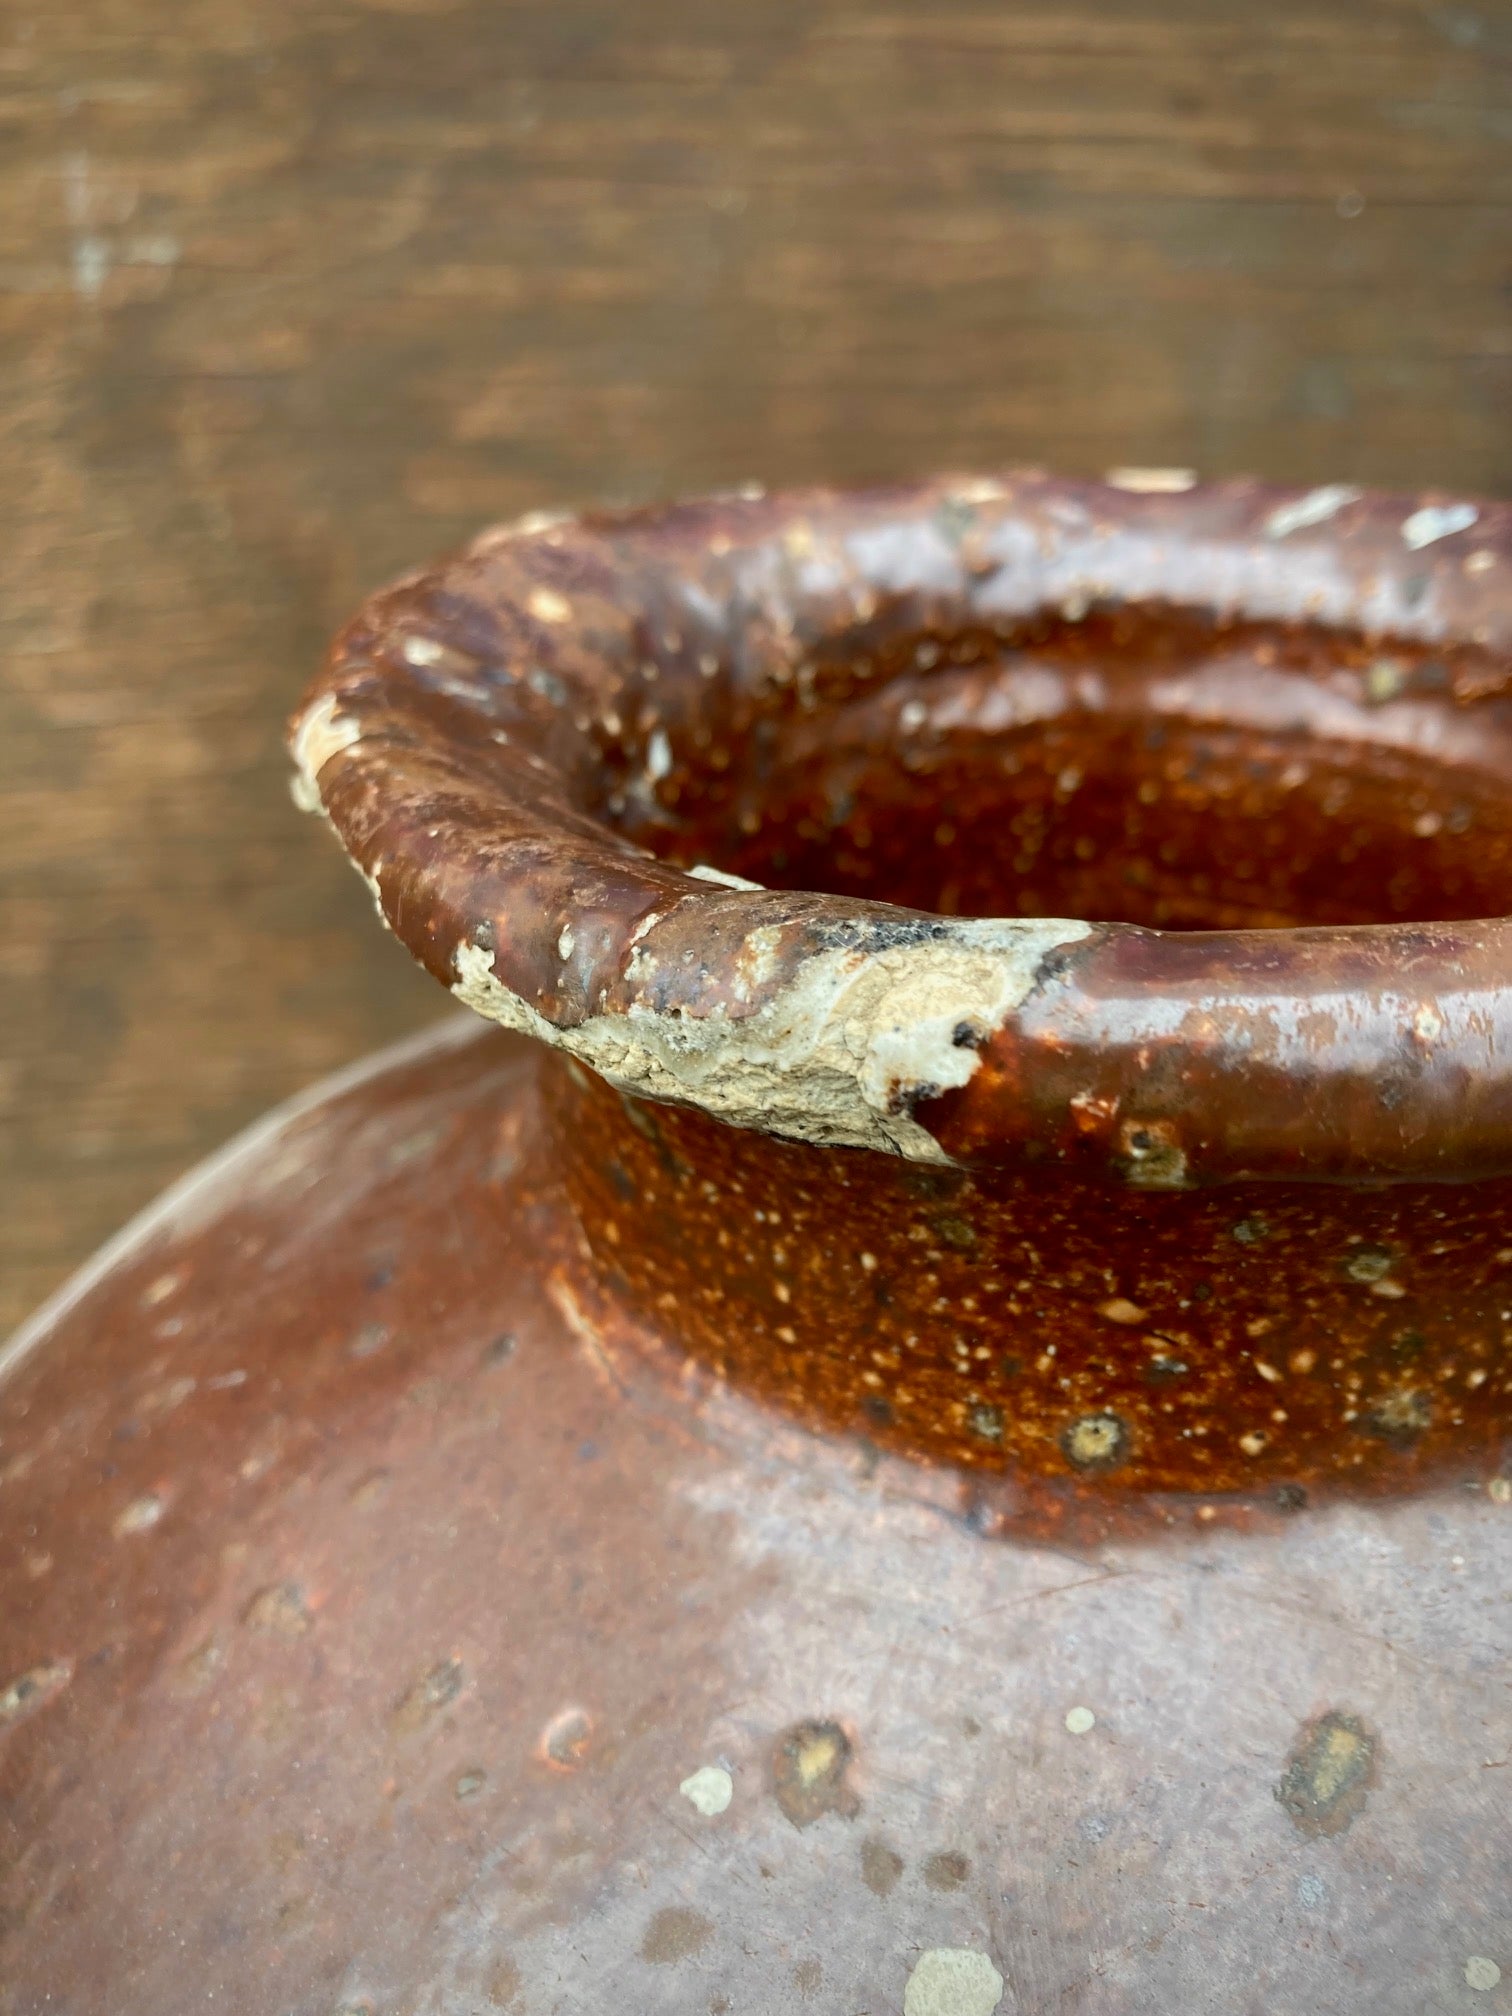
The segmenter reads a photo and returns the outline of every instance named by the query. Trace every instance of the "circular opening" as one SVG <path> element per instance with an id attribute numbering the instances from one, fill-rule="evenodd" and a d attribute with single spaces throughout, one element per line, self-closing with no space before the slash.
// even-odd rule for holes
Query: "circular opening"
<path id="1" fill-rule="evenodd" d="M 1306 626 L 1214 625 L 1175 611 L 1126 608 L 1047 618 L 1008 637 L 982 630 L 894 637 L 880 655 L 843 636 L 817 646 L 790 681 L 755 694 L 713 684 L 705 711 L 673 721 L 650 791 L 609 790 L 602 811 L 621 831 L 678 865 L 709 864 L 770 887 L 821 890 L 962 916 L 1062 916 L 1180 930 L 1464 919 L 1512 911 L 1512 809 L 1508 703 L 1469 647 L 1435 651 Z"/>

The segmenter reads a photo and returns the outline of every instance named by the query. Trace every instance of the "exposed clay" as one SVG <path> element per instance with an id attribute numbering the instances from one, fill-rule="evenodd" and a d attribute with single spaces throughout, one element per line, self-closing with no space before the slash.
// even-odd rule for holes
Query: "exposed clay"
<path id="1" fill-rule="evenodd" d="M 559 1046 L 624 1091 L 659 1100 L 692 1103 L 726 1121 L 821 1145 L 875 1148 L 937 1163 L 948 1159 L 936 1139 L 910 1117 L 917 1103 L 968 1084 L 984 1041 L 1031 992 L 1048 951 L 1087 935 L 1085 925 L 959 920 L 914 931 L 863 924 L 842 943 L 812 954 L 754 1013 L 734 1019 L 667 1014 L 636 1003 L 620 1015 L 595 1015 L 560 1031 L 497 979 L 494 951 L 463 944 L 456 952 L 456 998 L 504 1026 Z M 748 932 L 744 944 L 753 986 L 762 987 L 782 938 L 776 926 Z M 654 954 L 640 953 L 632 963 L 649 976 L 654 970 Z"/>
<path id="2" fill-rule="evenodd" d="M 733 1797 L 733 1782 L 729 1772 L 718 1766 L 702 1766 L 679 1784 L 679 1792 L 704 1818 L 713 1818 L 727 1810 Z"/>
<path id="3" fill-rule="evenodd" d="M 987 1955 L 973 1949 L 935 1948 L 922 1953 L 911 1970 L 903 2001 L 904 2016 L 990 2016 L 999 2007 L 1005 1986 L 1003 1978 Z"/>

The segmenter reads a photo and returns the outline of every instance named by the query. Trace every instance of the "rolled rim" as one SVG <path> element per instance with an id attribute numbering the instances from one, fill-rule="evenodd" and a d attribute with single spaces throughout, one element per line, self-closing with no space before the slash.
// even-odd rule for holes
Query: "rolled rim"
<path id="1" fill-rule="evenodd" d="M 1512 657 L 1512 508 L 1501 502 L 1194 480 L 1182 471 L 1121 471 L 1097 483 L 1015 471 L 858 491 L 744 492 L 666 507 L 571 517 L 541 513 L 484 533 L 459 554 L 374 596 L 341 634 L 289 727 L 297 799 L 328 818 L 397 937 L 446 988 L 481 1014 L 568 1051 L 630 1093 L 698 1105 L 725 1120 L 793 1137 L 975 1167 L 1047 1161 L 1156 1190 L 1251 1178 L 1345 1181 L 1460 1180 L 1512 1172 L 1512 919 L 1181 931 L 1073 919 L 953 917 L 853 897 L 760 888 L 703 863 L 676 867 L 616 828 L 610 806 L 651 802 L 663 777 L 703 761 L 712 737 L 737 740 L 763 694 L 803 694 L 818 646 L 870 668 L 910 631 L 970 624 L 1010 640 L 1041 612 L 1136 607 L 1474 654 L 1442 705 L 1458 711 L 1504 705 Z"/>

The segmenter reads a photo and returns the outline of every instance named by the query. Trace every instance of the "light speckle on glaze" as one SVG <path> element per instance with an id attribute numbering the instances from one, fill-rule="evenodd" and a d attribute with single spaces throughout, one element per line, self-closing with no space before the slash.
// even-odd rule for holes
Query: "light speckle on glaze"
<path id="1" fill-rule="evenodd" d="M 560 508 L 542 508 L 529 511 L 515 519 L 490 528 L 476 537 L 468 549 L 472 555 L 483 555 L 491 550 L 517 540 L 558 532 L 567 525 L 575 522 L 576 513 Z"/>
<path id="2" fill-rule="evenodd" d="M 721 1766 L 705 1765 L 680 1782 L 679 1791 L 705 1819 L 715 1817 L 728 1809 L 733 1796 L 733 1781 L 730 1773 Z"/>
<path id="3" fill-rule="evenodd" d="M 764 885 L 705 864 L 698 864 L 687 870 L 688 874 L 695 879 L 735 890 L 759 892 Z"/>
<path id="4" fill-rule="evenodd" d="M 1114 1323 L 1124 1326 L 1136 1326 L 1147 1322 L 1147 1310 L 1126 1297 L 1113 1297 L 1098 1305 L 1098 1313 Z"/>
<path id="5" fill-rule="evenodd" d="M 1030 993 L 1047 952 L 1088 935 L 1088 925 L 1064 920 L 950 919 L 926 939 L 869 950 L 852 944 L 813 954 L 766 1006 L 744 1019 L 684 1016 L 634 1003 L 623 1013 L 595 1015 L 571 1027 L 556 1027 L 497 978 L 492 950 L 464 942 L 455 951 L 455 997 L 487 1017 L 577 1057 L 622 1091 L 654 1099 L 689 1101 L 732 1123 L 822 1144 L 869 1147 L 927 1163 L 948 1160 L 934 1138 L 908 1112 L 909 1094 L 927 1086 L 933 1093 L 966 1085 L 979 1063 L 978 1051 L 954 1040 L 962 1023 L 991 1033 Z"/>
<path id="6" fill-rule="evenodd" d="M 554 1715 L 544 1728 L 538 1748 L 540 1757 L 554 1770 L 571 1773 L 581 1766 L 589 1751 L 593 1736 L 594 1724 L 591 1716 L 579 1706 L 568 1706 Z"/>
<path id="7" fill-rule="evenodd" d="M 1129 466 L 1108 470 L 1105 480 L 1110 487 L 1138 494 L 1180 494 L 1195 488 L 1198 481 L 1197 473 L 1190 468 Z"/>
<path id="8" fill-rule="evenodd" d="M 571 603 L 564 596 L 549 588 L 537 587 L 528 596 L 526 605 L 532 615 L 542 622 L 559 625 L 570 620 L 572 613 Z"/>
<path id="9" fill-rule="evenodd" d="M 1075 1705 L 1067 1711 L 1064 1718 L 1064 1725 L 1069 1734 L 1079 1736 L 1090 1732 L 1096 1724 L 1096 1716 L 1091 1709 L 1083 1705 Z"/>
<path id="10" fill-rule="evenodd" d="M 1265 529 L 1268 537 L 1276 540 L 1283 539 L 1293 532 L 1327 522 L 1346 506 L 1359 500 L 1362 493 L 1355 487 L 1345 484 L 1330 484 L 1321 486 L 1286 504 L 1276 507 L 1265 519 Z"/>
<path id="11" fill-rule="evenodd" d="M 1007 486 L 1000 481 L 989 478 L 976 478 L 954 486 L 950 495 L 957 503 L 975 505 L 1000 501 L 1009 494 Z"/>
<path id="12" fill-rule="evenodd" d="M 1405 686 L 1409 668 L 1399 659 L 1384 657 L 1372 662 L 1364 676 L 1365 697 L 1371 705 L 1383 705 L 1399 696 Z"/>
<path id="13" fill-rule="evenodd" d="M 297 801 L 315 811 L 321 804 L 317 782 L 320 771 L 333 756 L 355 745 L 361 738 L 361 728 L 355 720 L 340 713 L 340 702 L 335 694 L 325 694 L 306 710 L 292 734 L 290 744 L 298 781 Z"/>
<path id="14" fill-rule="evenodd" d="M 570 958 L 575 947 L 575 935 L 570 925 L 565 925 L 559 935 L 557 948 L 558 954 L 564 961 Z"/>
<path id="15" fill-rule="evenodd" d="M 164 1510 L 164 1499 L 156 1493 L 147 1493 L 131 1501 L 118 1515 L 113 1523 L 113 1532 L 118 1539 L 148 1531 L 160 1521 Z"/>
<path id="16" fill-rule="evenodd" d="M 968 1948 L 935 1948 L 922 1952 L 909 1977 L 903 2001 L 904 2016 L 988 2016 L 999 2007 L 1006 1983 L 987 1954 Z"/>
<path id="17" fill-rule="evenodd" d="M 303 1589 L 296 1583 L 291 1581 L 266 1586 L 254 1595 L 243 1611 L 243 1622 L 254 1630 L 277 1636 L 291 1638 L 301 1636 L 309 1630 L 314 1619 Z"/>
<path id="18" fill-rule="evenodd" d="M 440 663 L 447 656 L 447 648 L 436 640 L 425 636 L 412 635 L 404 638 L 400 646 L 401 654 L 406 662 L 418 668 L 427 668 Z"/>
<path id="19" fill-rule="evenodd" d="M 1125 1460 L 1130 1451 L 1130 1438 L 1126 1424 L 1118 1415 L 1105 1411 L 1081 1417 L 1068 1424 L 1061 1437 L 1061 1446 L 1068 1460 L 1079 1472 L 1097 1474 L 1114 1469 Z"/>
<path id="20" fill-rule="evenodd" d="M 647 746 L 646 773 L 648 779 L 653 785 L 669 775 L 673 767 L 672 754 L 669 739 L 664 730 L 657 728 L 650 735 Z"/>
<path id="21" fill-rule="evenodd" d="M 1441 506 L 1423 506 L 1408 517 L 1402 524 L 1401 535 L 1405 544 L 1412 550 L 1420 550 L 1444 538 L 1466 530 L 1476 524 L 1480 514 L 1477 506 L 1467 503 L 1457 503 Z"/>
<path id="22" fill-rule="evenodd" d="M 1505 1477 L 1496 1477 L 1487 1482 L 1487 1493 L 1493 1502 L 1501 1505 L 1512 1504 L 1512 1480 Z"/>
<path id="23" fill-rule="evenodd" d="M 464 1670 L 459 1659 L 452 1657 L 439 1661 L 421 1674 L 395 1705 L 390 1717 L 390 1727 L 397 1733 L 412 1733 L 429 1723 L 458 1698 L 464 1683 Z"/>
<path id="24" fill-rule="evenodd" d="M 1464 1977 L 1468 1987 L 1481 1992 L 1487 1992 L 1495 1988 L 1501 1980 L 1501 1967 L 1493 1960 L 1484 1956 L 1470 1956 L 1464 1963 Z"/>
<path id="25" fill-rule="evenodd" d="M 73 1661 L 67 1657 L 43 1663 L 15 1676 L 0 1688 L 0 1729 L 19 1721 L 59 1694 L 69 1683 L 73 1674 Z"/>

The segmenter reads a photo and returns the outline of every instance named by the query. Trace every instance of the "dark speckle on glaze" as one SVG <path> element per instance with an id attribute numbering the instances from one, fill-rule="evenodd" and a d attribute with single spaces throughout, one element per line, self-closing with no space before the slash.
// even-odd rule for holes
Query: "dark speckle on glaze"
<path id="1" fill-rule="evenodd" d="M 1375 1774 L 1377 1742 L 1356 1716 L 1342 1711 L 1328 1711 L 1301 1731 L 1275 1794 L 1299 1831 L 1306 1836 L 1335 1835 L 1348 1828 L 1364 1807 Z"/>
<path id="2" fill-rule="evenodd" d="M 863 1844 L 860 1857 L 862 1876 L 868 1888 L 877 1896 L 887 1897 L 896 1885 L 905 1865 L 901 1856 L 883 1841 L 873 1838 Z"/>
<path id="3" fill-rule="evenodd" d="M 924 1881 L 930 1889 L 938 1891 L 953 1891 L 962 1888 L 970 1877 L 971 1867 L 969 1858 L 960 1850 L 941 1850 L 928 1857 L 923 1866 Z"/>
<path id="4" fill-rule="evenodd" d="M 805 1721 L 783 1732 L 774 1747 L 772 1765 L 774 1787 L 781 1810 L 796 1827 L 806 1827 L 827 1814 L 838 1814 L 847 1819 L 855 1818 L 861 1804 L 849 1779 L 854 1755 L 851 1739 L 839 1724 L 826 1720 Z"/>
<path id="5" fill-rule="evenodd" d="M 640 1949 L 641 1958 L 654 1965 L 673 1965 L 700 1955 L 714 1936 L 714 1926 L 706 1915 L 687 1907 L 671 1906 L 658 1911 L 648 1925 Z"/>

